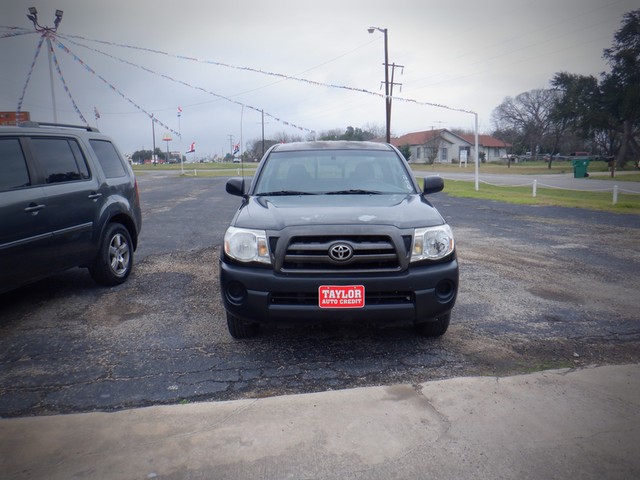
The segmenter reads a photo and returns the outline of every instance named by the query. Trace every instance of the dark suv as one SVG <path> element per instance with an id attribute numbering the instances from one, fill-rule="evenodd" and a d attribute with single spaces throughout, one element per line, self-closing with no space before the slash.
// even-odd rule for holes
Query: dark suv
<path id="1" fill-rule="evenodd" d="M 396 148 L 388 144 L 368 142 L 307 142 L 275 145 L 265 154 L 247 191 L 242 178 L 228 179 L 226 191 L 244 198 L 225 235 L 220 261 L 220 284 L 230 334 L 237 339 L 256 334 L 258 324 L 267 322 L 352 321 L 412 322 L 421 335 L 440 336 L 447 330 L 458 289 L 458 266 L 451 229 L 424 195 L 443 190 L 443 179 L 434 176 L 425 178 L 422 191 L 404 158 Z"/>
<path id="2" fill-rule="evenodd" d="M 118 285 L 127 279 L 133 267 L 133 253 L 136 248 L 141 225 L 141 213 L 136 180 L 130 166 L 118 151 L 111 139 L 88 127 L 74 127 L 30 122 L 18 127 L 0 127 L 0 293 L 4 292 L 63 270 L 78 266 L 88 267 L 91 275 L 99 284 Z"/>

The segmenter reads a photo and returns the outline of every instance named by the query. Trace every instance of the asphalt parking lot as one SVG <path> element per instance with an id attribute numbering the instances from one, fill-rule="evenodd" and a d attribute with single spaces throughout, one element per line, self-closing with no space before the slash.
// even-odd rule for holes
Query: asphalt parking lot
<path id="1" fill-rule="evenodd" d="M 94 285 L 86 271 L 76 269 L 0 297 L 0 416 L 7 417 L 122 409 L 150 405 L 247 398 L 401 383 L 414 383 L 470 375 L 502 375 L 578 366 L 636 363 L 640 361 L 640 217 L 553 207 L 533 207 L 454 198 L 440 192 L 431 199 L 455 230 L 461 268 L 461 287 L 450 329 L 443 338 L 432 340 L 415 337 L 411 329 L 363 325 L 270 329 L 255 339 L 237 342 L 228 335 L 217 284 L 217 257 L 224 230 L 240 200 L 224 193 L 225 179 L 143 174 L 139 176 L 144 223 L 134 274 L 126 284 L 108 289 Z"/>

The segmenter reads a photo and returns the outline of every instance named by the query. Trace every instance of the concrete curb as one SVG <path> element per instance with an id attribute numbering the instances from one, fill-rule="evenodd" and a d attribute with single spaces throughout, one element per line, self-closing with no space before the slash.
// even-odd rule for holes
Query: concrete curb
<path id="1" fill-rule="evenodd" d="M 6 479 L 61 479 L 80 478 L 113 479 L 370 479 L 473 479 L 484 478 L 553 479 L 618 479 L 640 478 L 640 364 L 571 370 L 558 370 L 511 377 L 458 378 L 415 385 L 397 385 L 250 400 L 153 407 L 126 411 L 8 419 L 0 419 L 0 470 Z"/>

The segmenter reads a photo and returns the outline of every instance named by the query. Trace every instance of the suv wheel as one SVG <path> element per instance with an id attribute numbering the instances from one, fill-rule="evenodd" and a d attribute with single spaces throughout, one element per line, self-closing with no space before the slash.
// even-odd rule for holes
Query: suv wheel
<path id="1" fill-rule="evenodd" d="M 427 337 L 438 337 L 443 335 L 447 330 L 450 322 L 450 318 L 451 314 L 447 313 L 446 315 L 443 315 L 432 321 L 421 323 L 415 325 L 416 331 L 419 335 Z"/>
<path id="2" fill-rule="evenodd" d="M 258 331 L 258 325 L 252 323 L 250 324 L 244 322 L 238 318 L 231 314 L 227 312 L 227 323 L 228 329 L 230 334 L 233 338 L 238 339 L 250 338 L 256 335 Z"/>
<path id="3" fill-rule="evenodd" d="M 100 244 L 100 249 L 94 263 L 89 269 L 91 275 L 95 281 L 103 285 L 112 286 L 123 283 L 128 277 L 131 272 L 133 263 L 133 246 L 130 234 L 124 226 L 118 223 L 111 223 L 106 229 Z"/>

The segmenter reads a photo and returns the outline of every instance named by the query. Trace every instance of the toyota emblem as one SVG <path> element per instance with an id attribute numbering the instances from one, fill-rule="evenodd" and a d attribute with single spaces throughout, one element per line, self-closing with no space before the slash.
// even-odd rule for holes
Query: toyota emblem
<path id="1" fill-rule="evenodd" d="M 333 261 L 343 262 L 349 260 L 353 255 L 353 248 L 349 244 L 343 243 L 337 243 L 332 245 L 329 249 L 329 256 Z"/>

